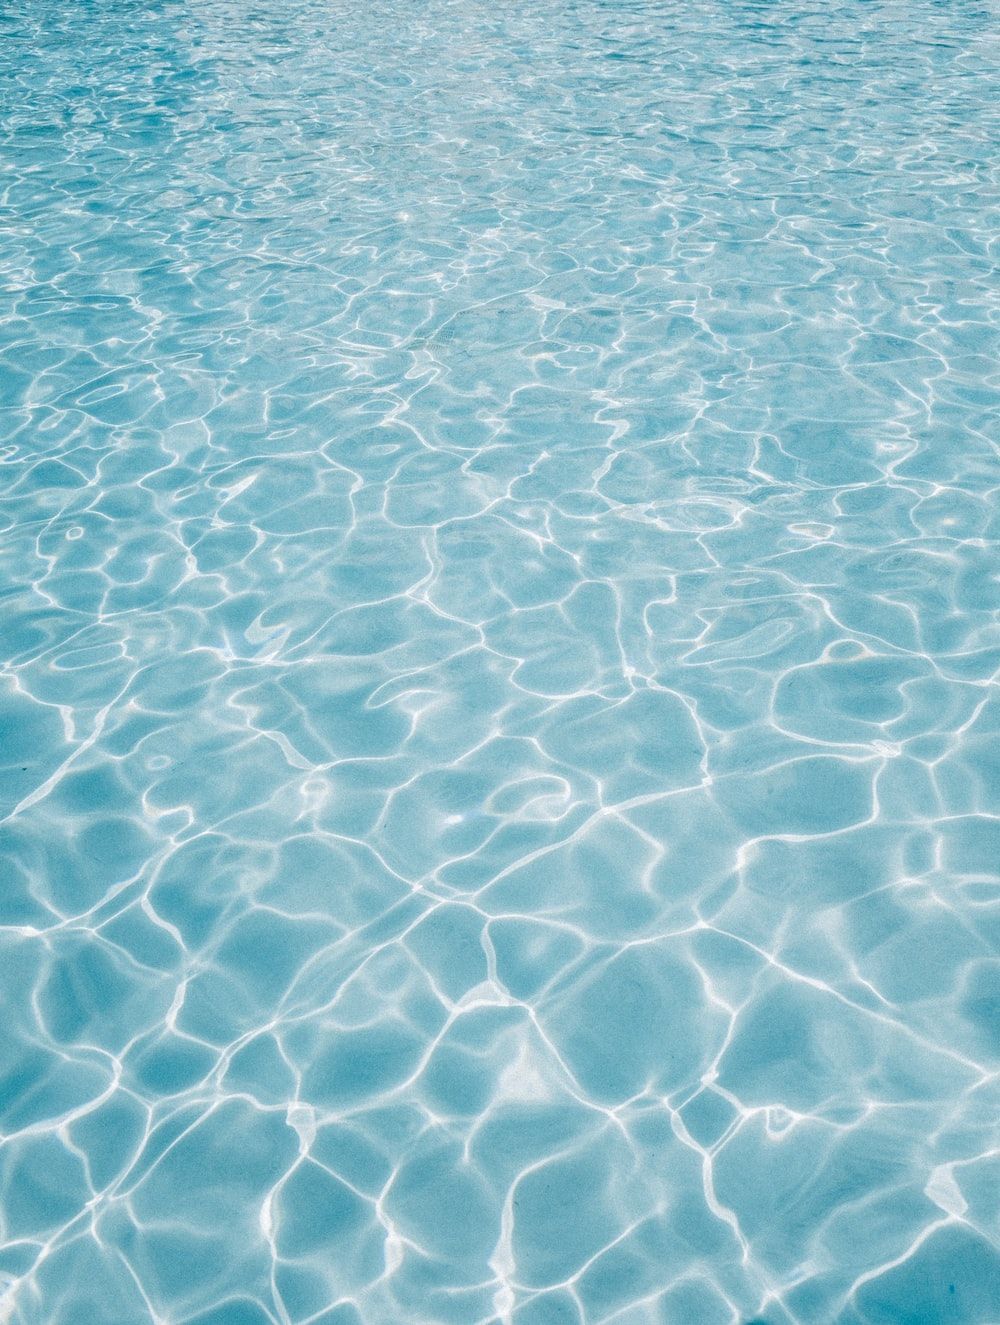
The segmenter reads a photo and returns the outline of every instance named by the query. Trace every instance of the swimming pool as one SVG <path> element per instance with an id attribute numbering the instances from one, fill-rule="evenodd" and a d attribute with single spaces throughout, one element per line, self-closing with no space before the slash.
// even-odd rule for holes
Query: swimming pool
<path id="1" fill-rule="evenodd" d="M 18 1325 L 901 1325 L 986 1325 L 1000 1318 L 998 1007 L 998 303 L 997 9 L 993 4 L 545 0 L 234 4 L 232 0 L 25 0 L 0 14 L 3 668 L 0 708 L 4 1040 L 0 1044 L 0 1318 Z"/>

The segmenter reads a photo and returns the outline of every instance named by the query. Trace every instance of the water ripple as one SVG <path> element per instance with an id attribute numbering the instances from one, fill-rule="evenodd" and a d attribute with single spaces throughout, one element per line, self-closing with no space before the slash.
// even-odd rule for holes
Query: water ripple
<path id="1" fill-rule="evenodd" d="M 4 610 L 0 683 L 4 1044 L 0 1048 L 0 1319 L 15 1325 L 990 1325 L 1000 1300 L 998 973 L 1000 565 L 997 15 L 993 4 L 778 0 L 382 4 L 35 0 L 0 13 L 1 531 Z"/>

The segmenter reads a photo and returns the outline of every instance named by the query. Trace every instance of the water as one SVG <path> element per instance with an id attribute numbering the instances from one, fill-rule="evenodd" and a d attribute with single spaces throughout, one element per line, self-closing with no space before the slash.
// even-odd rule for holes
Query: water
<path id="1" fill-rule="evenodd" d="M 20 0 L 0 15 L 3 431 L 1 793 L 3 797 L 0 1314 L 10 1325 L 840 1325 L 986 1325 L 1000 1320 L 997 894 L 1000 664 L 997 8 L 991 3 L 681 3 L 229 1 Z"/>

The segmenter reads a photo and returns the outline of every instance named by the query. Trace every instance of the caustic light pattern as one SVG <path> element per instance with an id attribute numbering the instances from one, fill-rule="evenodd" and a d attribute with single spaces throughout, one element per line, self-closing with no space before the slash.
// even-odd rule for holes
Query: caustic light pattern
<path id="1" fill-rule="evenodd" d="M 16 1325 L 985 1325 L 1000 1319 L 999 964 L 1000 598 L 997 6 L 967 0 L 620 0 L 372 0 L 14 0 L 0 10 L 0 377 L 4 423 L 0 499 L 0 990 L 0 1317 Z"/>

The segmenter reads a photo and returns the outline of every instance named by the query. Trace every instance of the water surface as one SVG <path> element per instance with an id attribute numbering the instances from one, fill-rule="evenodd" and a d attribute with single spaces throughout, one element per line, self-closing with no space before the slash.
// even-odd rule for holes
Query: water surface
<path id="1" fill-rule="evenodd" d="M 994 3 L 487 0 L 269 0 L 18 0 L 0 13 L 0 389 L 2 393 L 0 768 L 3 1041 L 0 1045 L 0 1316 L 12 1325 L 984 1325 L 1000 1320 L 997 894 L 1000 665 L 997 9 Z"/>

